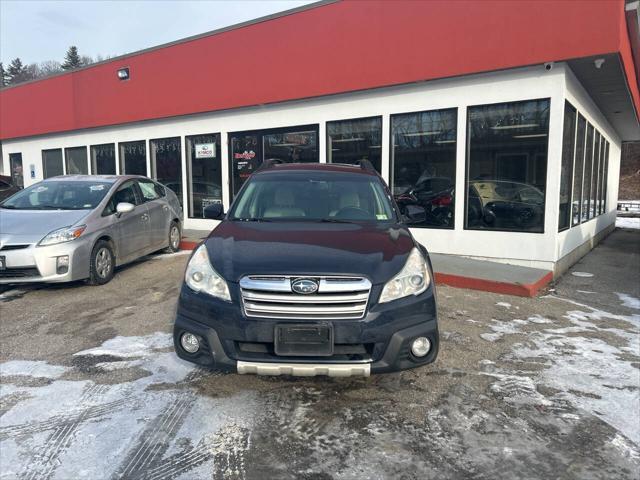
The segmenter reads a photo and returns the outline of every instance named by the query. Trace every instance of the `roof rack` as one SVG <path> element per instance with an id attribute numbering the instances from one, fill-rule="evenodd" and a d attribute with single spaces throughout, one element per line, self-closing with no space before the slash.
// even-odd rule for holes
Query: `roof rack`
<path id="1" fill-rule="evenodd" d="M 282 160 L 278 159 L 268 159 L 262 162 L 262 163 L 256 171 L 259 171 L 268 169 L 272 168 L 276 165 L 284 163 Z"/>
<path id="2" fill-rule="evenodd" d="M 373 172 L 377 173 L 377 171 L 373 165 L 370 161 L 366 159 L 362 159 L 357 162 L 356 165 L 359 165 L 361 169 L 365 170 L 366 171 Z"/>

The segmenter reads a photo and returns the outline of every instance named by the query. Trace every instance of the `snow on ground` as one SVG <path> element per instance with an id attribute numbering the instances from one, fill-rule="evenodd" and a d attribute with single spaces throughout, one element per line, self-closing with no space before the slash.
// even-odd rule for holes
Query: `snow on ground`
<path id="1" fill-rule="evenodd" d="M 615 226 L 619 228 L 640 229 L 640 217 L 623 217 L 617 216 Z"/>
<path id="2" fill-rule="evenodd" d="M 551 403 L 560 405 L 566 402 L 610 424 L 636 446 L 631 444 L 622 437 L 618 438 L 619 448 L 632 450 L 634 456 L 640 455 L 640 423 L 630 421 L 630 412 L 640 412 L 639 373 L 634 361 L 640 354 L 640 313 L 627 316 L 613 314 L 570 300 L 552 296 L 547 296 L 580 307 L 580 309 L 569 310 L 565 316 L 571 323 L 572 327 L 560 328 L 547 328 L 542 331 L 536 331 L 527 336 L 525 342 L 516 344 L 509 359 L 522 365 L 517 375 L 507 374 L 489 365 L 480 365 L 486 375 L 493 376 L 497 380 L 491 387 L 492 391 L 501 393 L 513 403 L 530 403 L 549 406 L 549 397 L 544 398 L 537 393 L 536 384 L 542 384 L 559 392 L 551 397 Z M 497 322 L 489 327 L 494 331 L 480 336 L 487 341 L 495 341 L 509 334 L 523 333 L 522 327 L 531 321 L 515 319 L 509 322 Z M 638 308 L 640 300 L 625 294 L 618 294 L 624 305 Z M 605 332 L 615 336 L 616 341 L 606 341 L 594 337 L 594 332 Z M 628 323 L 628 328 L 622 328 L 611 325 L 611 319 Z M 541 370 L 526 368 L 531 363 L 541 364 L 545 367 Z M 539 317 L 538 322 L 546 320 Z"/>
<path id="3" fill-rule="evenodd" d="M 100 347 L 76 353 L 76 358 L 87 361 L 100 360 L 94 367 L 108 371 L 123 369 L 139 369 L 147 375 L 132 381 L 116 384 L 98 384 L 88 380 L 69 380 L 64 377 L 65 367 L 49 365 L 40 361 L 12 361 L 0 364 L 0 374 L 7 377 L 0 387 L 0 398 L 17 402 L 0 417 L 0 478 L 87 478 L 167 478 L 186 479 L 214 474 L 216 478 L 231 478 L 242 465 L 244 452 L 248 447 L 247 430 L 256 409 L 252 393 L 223 398 L 200 396 L 190 388 L 177 389 L 176 384 L 195 380 L 201 374 L 199 369 L 179 359 L 173 351 L 167 351 L 172 342 L 171 334 L 156 333 L 143 337 L 117 337 L 103 343 Z M 33 382 L 34 376 L 52 379 L 50 383 Z M 13 383 L 12 378 L 18 374 L 27 381 Z"/>

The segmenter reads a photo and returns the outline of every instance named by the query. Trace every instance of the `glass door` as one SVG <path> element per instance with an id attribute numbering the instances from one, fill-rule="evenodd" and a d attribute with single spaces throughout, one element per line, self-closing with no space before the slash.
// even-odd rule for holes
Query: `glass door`
<path id="1" fill-rule="evenodd" d="M 13 185 L 21 189 L 24 188 L 23 172 L 22 155 L 21 153 L 13 153 L 9 155 L 11 176 Z"/>

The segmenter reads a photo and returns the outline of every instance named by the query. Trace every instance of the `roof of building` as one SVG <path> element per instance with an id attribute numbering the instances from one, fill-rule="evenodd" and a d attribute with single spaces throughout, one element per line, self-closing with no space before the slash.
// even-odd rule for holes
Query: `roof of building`
<path id="1" fill-rule="evenodd" d="M 317 3 L 298 9 L 123 56 L 71 72 L 2 89 L 0 93 L 0 139 L 10 139 L 287 101 L 559 61 L 614 54 L 619 64 L 616 83 L 627 99 L 625 105 L 637 125 L 640 108 L 640 91 L 638 85 L 637 32 L 628 31 L 624 0 L 599 0 L 577 4 L 570 0 L 531 0 L 518 2 L 461 0 L 454 2 L 443 0 L 423 2 L 409 0 L 385 1 L 330 0 Z M 117 70 L 129 67 L 130 79 L 118 80 Z"/>

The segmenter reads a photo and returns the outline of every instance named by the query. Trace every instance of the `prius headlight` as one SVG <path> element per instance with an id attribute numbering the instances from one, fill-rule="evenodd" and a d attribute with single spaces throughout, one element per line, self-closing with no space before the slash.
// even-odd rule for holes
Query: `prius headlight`
<path id="1" fill-rule="evenodd" d="M 418 249 L 414 247 L 409 256 L 403 268 L 396 276 L 386 283 L 380 296 L 379 303 L 385 303 L 411 295 L 417 295 L 425 291 L 429 285 L 431 281 L 428 268 L 425 259 Z"/>
<path id="2" fill-rule="evenodd" d="M 64 227 L 53 231 L 46 235 L 38 244 L 40 246 L 47 246 L 62 243 L 68 242 L 76 239 L 80 237 L 86 228 L 86 224 L 81 226 L 71 227 Z"/>
<path id="3" fill-rule="evenodd" d="M 231 301 L 231 299 L 227 283 L 212 267 L 209 259 L 205 245 L 200 245 L 191 258 L 187 266 L 185 276 L 185 283 L 193 290 L 197 292 L 203 292 L 226 301 Z"/>

